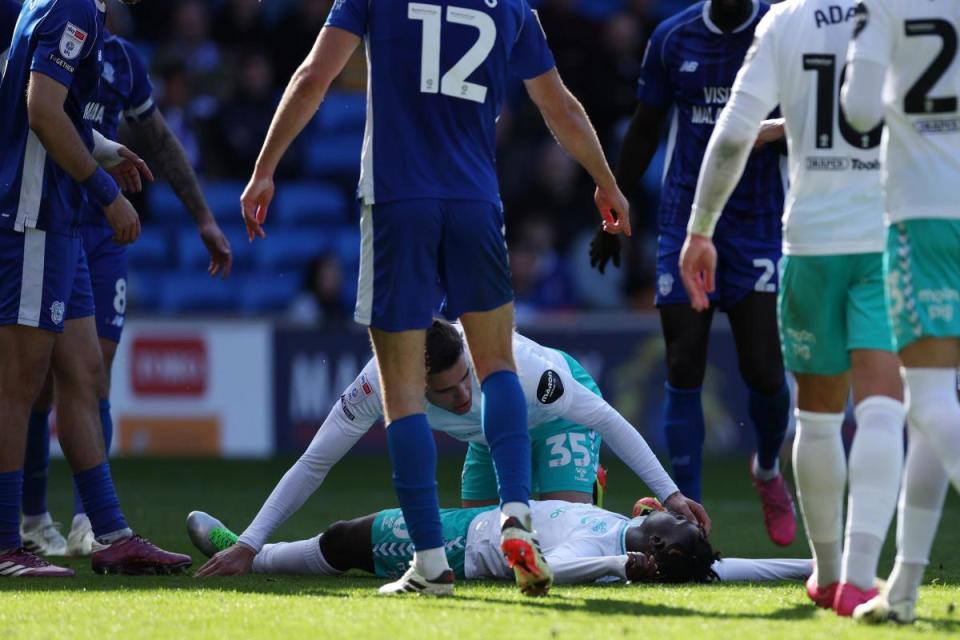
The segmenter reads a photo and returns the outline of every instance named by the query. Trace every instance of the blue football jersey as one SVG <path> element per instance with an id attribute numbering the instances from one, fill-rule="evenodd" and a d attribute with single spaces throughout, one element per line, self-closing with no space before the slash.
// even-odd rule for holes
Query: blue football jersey
<path id="1" fill-rule="evenodd" d="M 757 23 L 770 8 L 767 4 L 754 0 L 754 14 L 745 25 L 731 33 L 723 33 L 709 18 L 709 2 L 700 2 L 664 21 L 655 30 L 648 43 L 639 83 L 638 97 L 641 102 L 656 108 L 672 110 L 666 162 L 658 216 L 659 225 L 686 225 L 690 214 L 702 159 L 718 116 L 729 98 L 736 75 L 751 44 Z M 779 228 L 775 221 L 782 215 L 784 195 L 784 174 L 781 168 L 782 159 L 775 149 L 765 148 L 752 154 L 742 177 L 724 210 L 724 218 L 736 218 L 748 223 L 761 217 L 759 228 L 775 234 Z"/>
<path id="2" fill-rule="evenodd" d="M 146 65 L 133 43 L 107 32 L 104 39 L 103 52 L 103 64 L 99 88 L 84 110 L 84 119 L 105 137 L 112 140 L 117 140 L 121 116 L 129 121 L 140 121 L 149 117 L 157 110 L 153 95 L 153 86 L 148 74 Z M 89 224 L 106 225 L 106 220 L 100 208 L 88 202 L 81 216 L 81 222 Z"/>
<path id="3" fill-rule="evenodd" d="M 16 229 L 35 228 L 66 233 L 73 233 L 86 195 L 82 187 L 51 159 L 38 138 L 29 127 L 25 94 L 31 72 L 38 72 L 68 87 L 64 109 L 88 147 L 92 147 L 92 131 L 83 118 L 85 105 L 97 90 L 101 71 L 103 37 L 106 6 L 104 0 L 31 0 L 23 8 L 12 39 L 5 73 L 0 83 L 0 183 L 0 228 Z"/>
<path id="4" fill-rule="evenodd" d="M 419 198 L 485 200 L 500 206 L 495 164 L 495 126 L 511 75 L 526 80 L 553 69 L 554 61 L 538 18 L 525 0 L 435 0 L 431 2 L 406 2 L 399 0 L 335 0 L 326 25 L 343 29 L 364 38 L 368 63 L 368 114 L 363 151 L 359 195 L 367 204 Z"/>

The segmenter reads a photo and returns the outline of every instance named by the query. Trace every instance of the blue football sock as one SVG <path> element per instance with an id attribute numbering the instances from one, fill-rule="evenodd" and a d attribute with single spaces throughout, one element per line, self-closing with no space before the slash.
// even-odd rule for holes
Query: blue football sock
<path id="1" fill-rule="evenodd" d="M 23 473 L 22 509 L 24 514 L 29 516 L 42 515 L 48 512 L 47 501 L 47 490 L 49 459 L 49 430 L 48 425 L 49 411 L 30 413 Z"/>
<path id="2" fill-rule="evenodd" d="M 769 470 L 773 468 L 778 459 L 788 426 L 791 401 L 789 390 L 785 382 L 773 396 L 761 394 L 749 388 L 748 412 L 755 429 L 757 444 L 757 464 L 762 469 Z"/>
<path id="3" fill-rule="evenodd" d="M 665 434 L 672 467 L 674 480 L 683 494 L 692 500 L 700 501 L 701 492 L 702 452 L 705 435 L 705 423 L 701 400 L 701 388 L 687 389 L 675 389 L 668 382 L 665 386 L 665 398 L 663 411 Z"/>
<path id="4" fill-rule="evenodd" d="M 99 402 L 99 408 L 105 451 L 108 458 L 111 447 L 113 434 L 113 425 L 110 410 L 110 403 L 109 399 L 101 399 Z M 84 509 L 82 499 L 75 486 L 74 495 L 74 515 L 84 514 Z"/>
<path id="5" fill-rule="evenodd" d="M 504 370 L 490 375 L 482 382 L 482 419 L 483 431 L 493 459 L 497 477 L 501 505 L 512 502 L 528 503 L 531 489 L 531 446 L 527 421 L 527 405 L 519 380 L 515 372 Z M 556 374 L 547 371 L 544 376 Z M 558 378 L 554 384 L 560 384 Z"/>
<path id="6" fill-rule="evenodd" d="M 393 465 L 393 482 L 410 538 L 418 551 L 441 548 L 444 544 L 440 519 L 436 479 L 437 452 L 435 442 L 425 414 L 409 415 L 393 422 L 386 429 L 388 446 Z"/>
<path id="7" fill-rule="evenodd" d="M 74 475 L 75 490 L 81 497 L 84 511 L 89 517 L 95 536 L 99 538 L 111 533 L 128 528 L 120 507 L 120 503 L 116 493 L 111 476 L 108 461 L 97 466 Z"/>
<path id="8" fill-rule="evenodd" d="M 0 550 L 17 549 L 22 545 L 19 531 L 23 477 L 23 470 L 0 473 Z"/>

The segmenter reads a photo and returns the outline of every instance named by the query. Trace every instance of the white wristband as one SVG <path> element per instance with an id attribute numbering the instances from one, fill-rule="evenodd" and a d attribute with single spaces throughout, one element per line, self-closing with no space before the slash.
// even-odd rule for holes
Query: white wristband
<path id="1" fill-rule="evenodd" d="M 95 130 L 93 130 L 94 147 L 92 153 L 93 157 L 101 167 L 109 169 L 121 163 L 123 159 L 119 154 L 119 150 L 123 145 L 106 138 L 101 134 Z"/>

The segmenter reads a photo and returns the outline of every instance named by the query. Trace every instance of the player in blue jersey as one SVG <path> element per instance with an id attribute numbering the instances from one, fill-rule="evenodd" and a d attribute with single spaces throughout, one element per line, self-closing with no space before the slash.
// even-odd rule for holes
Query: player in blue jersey
<path id="1" fill-rule="evenodd" d="M 6 0 L 0 3 L 0 77 L 2 75 L 6 60 L 8 50 L 12 36 L 19 15 L 20 3 L 13 0 Z"/>
<path id="2" fill-rule="evenodd" d="M 423 592 L 451 594 L 454 576 L 444 554 L 435 478 L 436 450 L 423 407 L 425 330 L 431 325 L 438 282 L 446 295 L 446 313 L 461 318 L 482 392 L 483 428 L 497 472 L 502 514 L 502 545 L 523 592 L 533 595 L 545 594 L 553 578 L 532 535 L 529 507 L 531 452 L 526 426 L 526 406 L 512 356 L 513 306 L 495 161 L 495 124 L 511 76 L 523 82 L 559 142 L 586 168 L 598 185 L 597 200 L 611 232 L 629 232 L 628 207 L 606 162 L 594 130 L 578 101 L 564 88 L 537 17 L 524 0 L 437 0 L 428 3 L 391 0 L 338 0 L 316 44 L 288 85 L 241 203 L 250 238 L 265 237 L 262 225 L 274 193 L 273 174 L 281 156 L 314 114 L 329 86 L 363 38 L 369 63 L 368 116 L 360 181 L 362 250 L 356 320 L 370 328 L 384 394 L 388 443 L 394 468 L 394 484 L 417 554 L 408 573 L 380 590 L 384 593 Z M 229 554 L 216 560 L 226 573 L 233 560 Z M 250 551 L 237 545 L 224 553 L 240 556 Z"/>
<path id="3" fill-rule="evenodd" d="M 33 0 L 21 9 L 0 88 L 0 183 L 8 186 L 0 194 L 0 519 L 0 576 L 71 576 L 74 571 L 51 565 L 22 548 L 19 530 L 24 457 L 29 409 L 42 389 L 48 370 L 53 370 L 61 407 L 60 442 L 74 472 L 74 481 L 99 541 L 106 547 L 92 557 L 95 572 L 150 573 L 182 571 L 191 564 L 189 556 L 165 552 L 131 531 L 122 513 L 106 460 L 96 401 L 96 381 L 101 374 L 102 360 L 96 337 L 89 272 L 78 229 L 80 211 L 88 199 L 102 209 L 119 243 L 131 243 L 139 234 L 139 219 L 131 204 L 120 194 L 117 182 L 96 162 L 95 136 L 83 119 L 83 109 L 100 82 L 106 5 L 102 0 Z"/>
<path id="4" fill-rule="evenodd" d="M 126 121 L 134 137 L 154 160 L 197 224 L 200 236 L 210 255 L 209 273 L 227 276 L 232 268 L 230 246 L 209 209 L 195 174 L 180 145 L 167 126 L 153 99 L 153 87 L 140 54 L 131 43 L 108 32 L 105 36 L 103 70 L 98 91 L 84 109 L 84 119 L 107 139 L 117 139 L 121 118 Z M 87 203 L 81 215 L 80 232 L 89 267 L 96 312 L 96 327 L 103 358 L 105 375 L 98 389 L 100 416 L 106 451 L 109 452 L 113 432 L 109 398 L 112 365 L 123 327 L 127 295 L 127 250 L 112 240 L 113 232 L 99 209 Z M 49 454 L 48 419 L 53 398 L 50 378 L 31 413 L 26 455 L 21 533 L 25 546 L 44 555 L 88 556 L 97 548 L 90 522 L 76 493 L 74 515 L 66 541 L 48 513 L 46 501 Z"/>
<path id="5" fill-rule="evenodd" d="M 639 104 L 625 139 L 617 171 L 618 183 L 625 189 L 634 189 L 655 154 L 664 122 L 670 117 L 667 158 L 658 213 L 657 300 L 666 347 L 667 371 L 664 408 L 665 432 L 675 479 L 684 494 L 698 501 L 701 491 L 701 456 L 705 432 L 701 395 L 711 323 L 716 307 L 727 313 L 737 346 L 740 370 L 749 392 L 749 412 L 757 437 L 757 454 L 751 463 L 752 479 L 762 500 L 767 530 L 775 544 L 788 545 L 794 539 L 796 527 L 793 503 L 779 469 L 778 456 L 788 423 L 790 399 L 784 376 L 776 319 L 777 268 L 781 252 L 781 217 L 784 193 L 778 150 L 764 147 L 755 152 L 725 211 L 715 238 L 720 256 L 719 281 L 709 309 L 702 313 L 692 310 L 680 277 L 678 264 L 701 162 L 710 136 L 752 39 L 755 27 L 770 7 L 757 0 L 708 0 L 696 4 L 660 24 L 648 43 L 639 84 Z M 619 260 L 619 240 L 601 232 L 591 246 L 591 261 L 602 270 L 609 259 Z"/>

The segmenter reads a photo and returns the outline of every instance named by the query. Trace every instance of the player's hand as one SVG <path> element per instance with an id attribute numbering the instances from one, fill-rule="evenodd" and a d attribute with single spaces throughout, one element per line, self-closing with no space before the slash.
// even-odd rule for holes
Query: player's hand
<path id="1" fill-rule="evenodd" d="M 233 259 L 230 244 L 215 220 L 211 217 L 207 222 L 202 223 L 199 227 L 199 233 L 210 257 L 208 272 L 211 277 L 219 273 L 222 279 L 227 278 L 231 273 Z"/>
<path id="2" fill-rule="evenodd" d="M 715 276 L 717 261 L 716 249 L 710 237 L 689 233 L 681 251 L 680 264 L 680 271 L 684 286 L 690 298 L 692 307 L 698 311 L 706 311 L 710 306 L 709 295 L 715 291 Z"/>
<path id="3" fill-rule="evenodd" d="M 619 268 L 621 263 L 621 245 L 620 238 L 616 235 L 612 235 L 607 233 L 602 226 L 597 232 L 590 244 L 589 254 L 591 267 L 596 268 L 601 274 L 605 274 L 605 269 L 608 262 L 612 260 L 615 267 Z"/>
<path id="4" fill-rule="evenodd" d="M 275 188 L 272 176 L 259 176 L 255 174 L 246 187 L 241 197 L 242 213 L 244 222 L 246 226 L 249 241 L 253 242 L 255 236 L 265 240 L 266 235 L 262 227 L 267 215 L 268 208 L 274 196 Z"/>
<path id="5" fill-rule="evenodd" d="M 114 232 L 114 241 L 120 244 L 130 244 L 137 240 L 141 231 L 140 219 L 132 204 L 120 193 L 111 204 L 104 207 L 103 211 L 108 223 Z"/>
<path id="6" fill-rule="evenodd" d="M 120 145 L 117 150 L 119 160 L 104 167 L 107 172 L 115 179 L 122 190 L 128 193 L 137 193 L 143 190 L 142 178 L 152 182 L 154 177 L 146 162 L 126 147 Z"/>
<path id="7" fill-rule="evenodd" d="M 759 149 L 770 143 L 778 141 L 785 137 L 785 121 L 782 117 L 775 119 L 770 119 L 763 121 L 754 144 L 754 150 Z"/>
<path id="8" fill-rule="evenodd" d="M 228 576 L 237 576 L 249 573 L 252 569 L 253 562 L 256 552 L 245 545 L 238 543 L 214 555 L 195 573 L 193 577 Z"/>
<path id="9" fill-rule="evenodd" d="M 684 496 L 681 492 L 677 491 L 666 499 L 662 505 L 669 510 L 681 514 L 690 521 L 696 523 L 703 531 L 705 535 L 709 535 L 711 530 L 711 521 L 705 509 L 697 502 Z"/>
<path id="10" fill-rule="evenodd" d="M 639 552 L 628 552 L 625 570 L 627 580 L 631 582 L 649 582 L 657 575 L 658 567 L 655 560 L 651 557 Z"/>
<path id="11" fill-rule="evenodd" d="M 627 236 L 632 236 L 629 205 L 627 199 L 618 188 L 604 189 L 598 186 L 595 192 L 595 204 L 603 220 L 603 230 L 612 235 L 623 233 Z"/>

